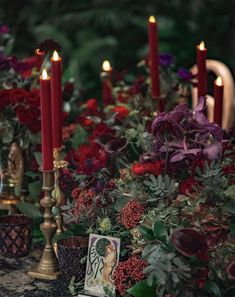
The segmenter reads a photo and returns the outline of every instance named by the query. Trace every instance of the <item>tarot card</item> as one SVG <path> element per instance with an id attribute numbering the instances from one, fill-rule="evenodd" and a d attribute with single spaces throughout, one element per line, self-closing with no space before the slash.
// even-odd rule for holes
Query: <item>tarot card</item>
<path id="1" fill-rule="evenodd" d="M 104 287 L 107 287 L 110 291 L 115 292 L 114 279 L 113 275 L 114 271 L 117 266 L 119 261 L 120 247 L 120 239 L 118 238 L 111 237 L 94 234 L 90 234 L 89 239 L 89 243 L 87 261 L 85 281 L 84 289 L 90 292 L 98 293 L 102 296 L 104 293 Z"/>

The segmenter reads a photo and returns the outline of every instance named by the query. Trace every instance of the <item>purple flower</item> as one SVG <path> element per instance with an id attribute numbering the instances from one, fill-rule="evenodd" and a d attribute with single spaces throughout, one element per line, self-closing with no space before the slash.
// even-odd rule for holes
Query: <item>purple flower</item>
<path id="1" fill-rule="evenodd" d="M 185 68 L 180 68 L 177 73 L 180 78 L 185 81 L 190 81 L 192 77 L 192 73 L 188 70 Z"/>
<path id="2" fill-rule="evenodd" d="M 164 67 L 168 67 L 170 65 L 174 62 L 174 56 L 168 53 L 161 53 L 159 59 L 160 57 L 160 66 Z"/>
<path id="3" fill-rule="evenodd" d="M 6 25 L 2 24 L 1 26 L 0 24 L 0 34 L 3 35 L 9 33 L 9 27 Z"/>

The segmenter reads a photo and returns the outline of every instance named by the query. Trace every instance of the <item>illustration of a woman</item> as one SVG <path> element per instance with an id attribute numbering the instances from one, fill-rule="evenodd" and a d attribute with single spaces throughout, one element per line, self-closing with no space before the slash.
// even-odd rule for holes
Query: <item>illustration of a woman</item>
<path id="1" fill-rule="evenodd" d="M 105 281 L 110 283 L 113 284 L 112 275 L 113 270 L 116 264 L 117 258 L 117 254 L 115 248 L 113 247 L 114 246 L 110 244 L 106 246 L 104 262 L 103 273 L 102 275 L 104 280 Z"/>

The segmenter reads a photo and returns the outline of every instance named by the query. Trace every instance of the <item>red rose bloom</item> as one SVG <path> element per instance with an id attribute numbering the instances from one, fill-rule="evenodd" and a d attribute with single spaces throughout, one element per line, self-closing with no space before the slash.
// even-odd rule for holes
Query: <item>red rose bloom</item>
<path id="1" fill-rule="evenodd" d="M 90 98 L 92 99 L 87 100 L 86 104 L 88 109 L 91 113 L 97 113 L 98 109 L 98 103 L 96 99 L 94 98 Z"/>
<path id="2" fill-rule="evenodd" d="M 19 121 L 21 124 L 26 126 L 31 132 L 36 133 L 40 131 L 40 122 L 38 118 L 39 118 L 40 113 L 38 109 L 32 108 L 28 108 L 18 107 L 16 111 L 17 119 L 18 117 Z"/>
<path id="3" fill-rule="evenodd" d="M 130 200 L 122 210 L 121 213 L 121 222 L 127 229 L 131 229 L 137 226 L 142 218 L 145 208 L 138 202 L 134 200 Z"/>
<path id="4" fill-rule="evenodd" d="M 111 110 L 115 113 L 117 113 L 115 117 L 116 117 L 116 119 L 120 121 L 127 117 L 129 113 L 129 111 L 126 107 L 122 106 L 117 106 L 115 107 Z"/>
<path id="5" fill-rule="evenodd" d="M 89 117 L 79 116 L 76 121 L 85 129 L 88 130 L 86 129 L 90 130 L 94 124 L 94 123 L 91 119 L 87 118 Z"/>
<path id="6" fill-rule="evenodd" d="M 10 91 L 10 100 L 12 104 L 21 103 L 24 101 L 26 101 L 29 94 L 27 91 L 21 88 L 15 88 Z"/>
<path id="7" fill-rule="evenodd" d="M 131 171 L 136 175 L 143 175 L 149 173 L 150 173 L 157 176 L 161 174 L 164 166 L 164 160 L 162 160 L 158 161 L 145 163 L 136 163 L 132 166 Z"/>
<path id="8" fill-rule="evenodd" d="M 2 111 L 6 106 L 10 104 L 10 90 L 0 90 L 0 111 Z"/>
<path id="9" fill-rule="evenodd" d="M 32 89 L 31 92 L 28 92 L 28 95 L 26 99 L 28 104 L 33 107 L 37 107 L 37 109 L 40 105 L 40 96 L 39 89 Z"/>
<path id="10" fill-rule="evenodd" d="M 112 138 L 114 135 L 114 131 L 109 127 L 105 124 L 103 123 L 98 124 L 95 128 L 94 128 L 90 137 L 89 138 L 90 142 L 91 141 L 95 140 L 101 137 L 103 138 L 104 137 Z"/>

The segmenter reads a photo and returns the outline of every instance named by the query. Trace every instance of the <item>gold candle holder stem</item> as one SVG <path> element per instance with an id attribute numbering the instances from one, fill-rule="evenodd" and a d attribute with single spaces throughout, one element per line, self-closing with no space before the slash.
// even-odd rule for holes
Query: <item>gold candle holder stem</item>
<path id="1" fill-rule="evenodd" d="M 54 162 L 55 182 L 55 187 L 53 193 L 53 197 L 55 198 L 56 202 L 56 214 L 55 219 L 58 227 L 56 233 L 58 235 L 64 232 L 63 221 L 63 217 L 61 211 L 61 205 L 63 205 L 63 195 L 61 191 L 60 190 L 59 183 L 60 173 L 60 169 L 68 167 L 67 166 L 67 162 L 62 159 L 62 147 L 60 148 L 54 148 L 53 154 L 54 156 Z"/>
<path id="2" fill-rule="evenodd" d="M 46 241 L 42 256 L 40 261 L 37 267 L 32 269 L 28 271 L 28 275 L 36 278 L 49 280 L 53 280 L 57 279 L 59 272 L 58 261 L 56 256 L 54 250 L 52 243 L 53 236 L 55 235 L 57 229 L 57 225 L 54 220 L 52 212 L 52 208 L 55 204 L 54 200 L 51 196 L 51 192 L 54 186 L 54 171 L 43 171 L 43 186 L 42 188 L 45 194 L 43 199 L 41 201 L 41 205 L 45 208 L 44 217 L 44 222 L 39 226 L 44 236 Z"/>

